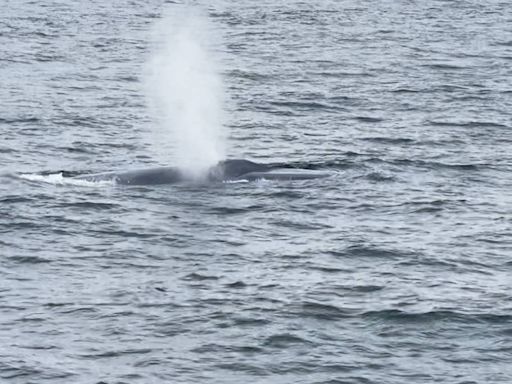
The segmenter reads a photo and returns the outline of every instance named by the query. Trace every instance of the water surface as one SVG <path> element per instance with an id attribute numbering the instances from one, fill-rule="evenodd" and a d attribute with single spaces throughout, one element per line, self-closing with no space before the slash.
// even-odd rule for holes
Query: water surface
<path id="1" fill-rule="evenodd" d="M 512 11 L 508 3 L 497 1 L 380 1 L 192 2 L 187 5 L 158 1 L 33 2 L 22 0 L 5 3 L 0 18 L 0 285 L 0 381 L 7 383 L 381 383 L 510 383 L 512 379 L 512 284 L 512 154 Z M 228 98 L 226 106 L 230 135 L 228 155 L 264 162 L 284 162 L 297 167 L 333 171 L 335 177 L 304 181 L 139 187 L 66 185 L 21 179 L 15 173 L 100 172 L 166 164 L 155 153 L 151 134 L 154 123 L 144 96 L 143 72 L 150 55 L 150 30 L 163 13 L 184 7 L 202 8 L 221 39 L 210 47 L 220 62 Z"/>

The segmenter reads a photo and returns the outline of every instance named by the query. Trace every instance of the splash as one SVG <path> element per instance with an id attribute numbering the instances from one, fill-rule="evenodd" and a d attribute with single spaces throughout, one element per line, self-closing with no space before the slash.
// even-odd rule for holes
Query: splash
<path id="1" fill-rule="evenodd" d="M 49 174 L 45 175 L 28 173 L 26 174 L 19 174 L 18 177 L 29 181 L 39 182 L 56 185 L 70 185 L 77 186 L 96 187 L 111 186 L 115 185 L 115 180 L 107 180 L 94 182 L 90 181 L 76 179 L 68 177 L 64 177 L 62 173 Z"/>
<path id="2" fill-rule="evenodd" d="M 172 13 L 165 14 L 154 29 L 153 36 L 154 51 L 146 69 L 146 90 L 150 111 L 156 119 L 156 129 L 152 133 L 156 141 L 155 149 L 161 161 L 178 165 L 192 174 L 198 176 L 208 168 L 225 157 L 225 134 L 223 126 L 223 113 L 224 91 L 218 65 L 208 48 L 211 36 L 215 34 L 206 17 L 177 8 L 173 8 Z"/>

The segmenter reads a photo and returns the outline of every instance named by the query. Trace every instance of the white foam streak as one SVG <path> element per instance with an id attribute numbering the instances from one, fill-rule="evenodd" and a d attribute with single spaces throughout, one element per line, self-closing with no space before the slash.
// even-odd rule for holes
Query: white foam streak
<path id="1" fill-rule="evenodd" d="M 62 173 L 57 173 L 55 174 L 42 175 L 38 174 L 20 174 L 19 177 L 26 180 L 38 182 L 42 182 L 55 185 L 71 185 L 76 186 L 97 187 L 110 186 L 115 185 L 115 180 L 106 180 L 91 182 L 93 181 L 81 180 L 62 176 Z"/>
<path id="2" fill-rule="evenodd" d="M 146 79 L 148 102 L 151 112 L 155 116 L 158 129 L 153 132 L 156 142 L 157 155 L 164 163 L 173 163 L 188 170 L 194 174 L 198 174 L 225 157 L 225 136 L 223 126 L 223 87 L 217 64 L 208 50 L 208 34 L 212 32 L 205 17 L 195 14 L 183 13 L 166 14 L 155 28 L 153 36 L 155 51 L 147 66 Z"/>

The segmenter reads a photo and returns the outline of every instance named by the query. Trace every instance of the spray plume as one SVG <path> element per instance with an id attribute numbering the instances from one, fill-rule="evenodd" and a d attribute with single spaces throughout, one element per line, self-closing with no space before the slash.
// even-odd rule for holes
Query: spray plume
<path id="1" fill-rule="evenodd" d="M 223 102 L 224 95 L 222 83 L 217 64 L 208 48 L 213 31 L 206 17 L 177 9 L 173 9 L 174 13 L 166 13 L 154 29 L 153 34 L 154 51 L 147 66 L 146 83 L 148 102 L 152 114 L 156 117 L 157 127 L 154 133 L 158 155 L 166 162 L 172 162 L 194 175 L 198 176 L 208 168 L 224 158 L 225 154 L 225 135 L 223 125 Z"/>

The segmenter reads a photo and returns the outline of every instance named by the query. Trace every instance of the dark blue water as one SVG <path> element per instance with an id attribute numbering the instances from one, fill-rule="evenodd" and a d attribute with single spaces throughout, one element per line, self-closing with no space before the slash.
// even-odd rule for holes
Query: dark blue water
<path id="1" fill-rule="evenodd" d="M 282 383 L 511 383 L 512 373 L 512 7 L 504 1 L 284 1 L 192 2 L 186 5 L 159 1 L 3 1 L 0 23 L 0 383 Z M 17 177 L 18 173 L 98 172 L 163 164 L 153 153 L 152 117 L 147 108 L 142 74 L 151 54 L 149 32 L 164 12 L 172 13 L 179 8 L 203 9 L 220 37 L 211 48 L 221 65 L 227 96 L 228 156 L 334 172 L 328 179 L 225 184 L 124 187 L 112 185 L 69 185 L 58 179 L 30 180 Z"/>

